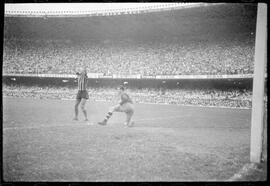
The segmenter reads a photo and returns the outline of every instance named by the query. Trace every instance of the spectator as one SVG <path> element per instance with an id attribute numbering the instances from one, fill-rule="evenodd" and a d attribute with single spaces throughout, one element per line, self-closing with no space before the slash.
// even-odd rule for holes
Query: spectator
<path id="1" fill-rule="evenodd" d="M 249 74 L 253 73 L 254 48 L 253 44 L 248 44 L 237 41 L 232 42 L 230 41 L 216 44 L 212 43 L 202 43 L 198 42 L 190 43 L 165 42 L 159 43 L 150 42 L 140 43 L 129 43 L 119 42 L 115 43 L 111 42 L 106 44 L 102 43 L 86 42 L 82 42 L 78 43 L 74 42 L 71 44 L 64 41 L 46 41 L 30 40 L 6 39 L 4 42 L 3 67 L 3 71 L 7 73 L 44 73 L 67 74 L 74 74 L 73 70 L 77 66 L 81 66 L 85 63 L 88 68 L 88 71 L 94 73 L 103 73 L 107 75 L 116 74 L 128 75 L 132 74 L 153 75 L 207 75 L 211 74 L 215 75 L 232 74 Z"/>
<path id="2" fill-rule="evenodd" d="M 245 90 L 241 91 L 233 89 L 224 91 L 215 89 L 167 89 L 165 94 L 162 94 L 159 89 L 133 89 L 128 91 L 135 103 L 157 103 L 172 104 L 187 105 L 210 106 L 239 107 L 244 108 L 251 108 L 252 94 L 252 90 Z M 3 95 L 7 96 L 24 97 L 56 99 L 75 99 L 74 97 L 76 90 L 75 88 L 57 87 L 37 87 L 13 86 L 9 86 L 3 85 Z M 111 88 L 88 88 L 89 95 L 89 99 L 92 99 L 96 101 L 113 101 L 115 96 L 115 90 Z"/>

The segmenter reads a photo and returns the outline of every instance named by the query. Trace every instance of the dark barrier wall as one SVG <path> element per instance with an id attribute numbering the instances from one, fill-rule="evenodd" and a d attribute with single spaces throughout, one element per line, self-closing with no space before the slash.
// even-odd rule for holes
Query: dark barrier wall
<path id="1" fill-rule="evenodd" d="M 125 82 L 128 82 L 128 88 L 165 88 L 170 89 L 181 88 L 185 88 L 196 89 L 194 88 L 204 89 L 213 88 L 218 89 L 222 89 L 224 90 L 233 88 L 234 89 L 243 89 L 252 90 L 252 86 L 253 80 L 252 78 L 234 79 L 190 79 L 182 80 L 184 79 L 179 80 L 173 79 L 134 79 L 103 79 L 88 79 L 88 87 L 96 87 L 94 88 L 103 87 L 109 87 L 113 88 L 117 87 Z M 6 76 L 2 78 L 2 83 L 9 85 L 13 85 L 36 86 L 49 86 L 70 87 L 76 87 L 77 83 L 76 79 L 72 78 L 58 78 L 22 77 L 18 77 Z"/>

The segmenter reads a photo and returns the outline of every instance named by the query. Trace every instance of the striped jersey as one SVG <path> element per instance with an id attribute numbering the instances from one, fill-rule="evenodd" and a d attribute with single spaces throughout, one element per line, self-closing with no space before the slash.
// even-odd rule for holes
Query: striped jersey
<path id="1" fill-rule="evenodd" d="M 83 73 L 81 73 L 78 78 L 78 90 L 82 91 L 80 90 L 86 90 L 87 89 L 87 85 L 88 79 L 87 78 L 87 74 Z"/>
<path id="2" fill-rule="evenodd" d="M 133 103 L 131 99 L 127 93 L 122 93 L 121 96 L 121 100 L 120 105 L 122 105 L 126 103 Z"/>

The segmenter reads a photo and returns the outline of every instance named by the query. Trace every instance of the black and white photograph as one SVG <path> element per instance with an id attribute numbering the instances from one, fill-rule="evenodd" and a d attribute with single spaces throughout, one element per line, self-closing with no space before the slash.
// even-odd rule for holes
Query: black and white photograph
<path id="1" fill-rule="evenodd" d="M 161 2 L 79 2 L 53 3 L 47 2 L 23 3 L 13 3 L 7 0 L 4 4 L 2 67 L 2 168 L 1 183 L 32 182 L 216 182 L 267 181 L 267 4 L 263 3 Z"/>

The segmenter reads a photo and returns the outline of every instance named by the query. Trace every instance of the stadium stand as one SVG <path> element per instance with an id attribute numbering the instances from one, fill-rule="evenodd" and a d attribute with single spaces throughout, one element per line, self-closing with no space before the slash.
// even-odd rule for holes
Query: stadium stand
<path id="1" fill-rule="evenodd" d="M 129 43 L 125 42 L 109 43 L 96 43 L 90 42 L 86 43 L 73 43 L 58 41 L 6 40 L 4 47 L 4 64 L 3 68 L 5 73 L 37 73 L 74 74 L 75 67 L 85 65 L 88 67 L 88 71 L 94 73 L 102 73 L 106 75 L 119 74 L 130 75 L 134 74 L 151 75 L 201 75 L 210 74 L 214 75 L 233 74 L 253 74 L 254 46 L 244 43 L 236 42 L 222 43 L 207 45 L 203 43 L 187 43 L 189 44 L 167 42 L 159 43 Z"/>
<path id="2" fill-rule="evenodd" d="M 250 19 L 256 12 L 247 8 L 243 5 L 229 5 L 212 8 L 212 6 L 192 8 L 192 12 L 188 8 L 182 9 L 177 9 L 177 3 L 171 4 L 161 4 L 153 9 L 164 11 L 151 12 L 151 7 L 137 7 L 135 10 L 150 10 L 146 13 L 115 15 L 107 13 L 89 17 L 90 13 L 82 17 L 33 17 L 13 17 L 12 12 L 7 10 L 5 19 L 4 68 L 4 73 L 44 73 L 67 74 L 74 73 L 75 66 L 86 65 L 91 73 L 116 74 L 170 75 L 195 75 L 212 74 L 216 75 L 227 74 L 253 74 L 254 36 L 255 18 Z M 121 9 L 121 12 L 129 12 L 129 10 Z M 31 15 L 27 10 L 24 16 Z M 107 12 L 115 12 L 113 8 Z M 129 9 L 134 13 L 134 8 Z M 193 6 L 187 3 L 186 6 Z"/>
<path id="3" fill-rule="evenodd" d="M 105 76 L 120 75 L 140 75 L 145 76 L 168 75 L 193 75 L 195 80 L 197 75 L 244 75 L 252 75 L 253 71 L 256 13 L 256 6 L 239 4 L 228 4 L 215 7 L 211 6 L 204 6 L 194 7 L 191 12 L 188 8 L 179 7 L 176 2 L 170 5 L 164 4 L 160 6 L 120 9 L 100 10 L 96 11 L 82 10 L 78 12 L 60 12 L 55 10 L 34 12 L 31 8 L 23 13 L 16 11 L 6 11 L 4 33 L 3 74 L 75 74 L 77 66 L 86 66 L 89 73 L 101 73 Z M 167 89 L 165 95 L 161 94 L 159 89 L 153 88 L 146 88 L 142 89 L 133 89 L 133 98 L 137 102 L 202 105 L 207 106 L 251 107 L 251 89 L 235 89 L 221 90 L 214 88 L 196 89 Z M 28 88 L 18 85 L 18 87 L 6 86 L 3 94 L 22 97 L 27 96 L 45 98 L 67 98 L 74 99 L 75 94 L 72 88 L 57 87 L 36 87 Z M 89 87 L 89 91 L 95 100 L 104 99 L 108 101 L 112 100 L 112 90 L 108 88 L 97 88 Z M 192 8 L 193 4 L 186 4 Z"/>
<path id="4" fill-rule="evenodd" d="M 167 89 L 163 94 L 161 89 L 145 88 L 143 89 L 129 89 L 128 91 L 135 103 L 150 103 L 187 105 L 204 106 L 213 106 L 245 108 L 251 108 L 252 91 L 248 90 L 236 90 L 234 89 L 230 90 L 206 89 Z M 60 87 L 56 87 L 20 86 L 16 85 L 6 86 L 6 84 L 3 88 L 3 96 L 25 97 L 29 97 L 43 99 L 75 99 L 76 92 L 76 88 Z M 111 101 L 115 100 L 116 90 L 112 88 L 105 87 L 95 88 L 90 87 L 88 90 L 90 99 L 98 101 Z"/>

